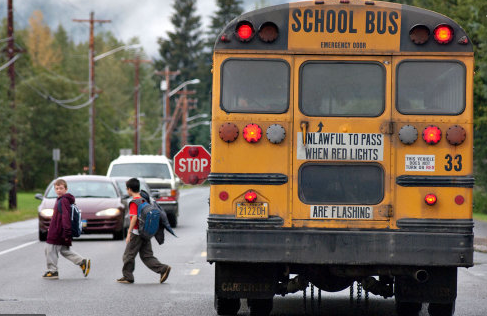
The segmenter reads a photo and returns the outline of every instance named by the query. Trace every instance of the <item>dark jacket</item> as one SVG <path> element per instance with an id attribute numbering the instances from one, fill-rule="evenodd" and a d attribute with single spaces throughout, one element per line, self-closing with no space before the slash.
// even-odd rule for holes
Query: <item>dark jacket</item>
<path id="1" fill-rule="evenodd" d="M 75 201 L 75 197 L 68 193 L 61 197 L 57 197 L 55 205 L 53 214 L 48 231 L 46 243 L 50 244 L 57 245 L 71 246 L 72 242 L 71 221 L 71 206 Z M 61 201 L 62 210 L 60 213 L 58 209 L 59 201 Z"/>

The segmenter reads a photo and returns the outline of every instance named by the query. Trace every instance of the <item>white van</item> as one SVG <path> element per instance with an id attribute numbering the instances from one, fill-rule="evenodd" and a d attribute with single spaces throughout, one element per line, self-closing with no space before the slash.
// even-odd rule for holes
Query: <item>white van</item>
<path id="1" fill-rule="evenodd" d="M 179 191 L 178 190 L 179 182 L 174 174 L 171 161 L 164 156 L 160 155 L 124 155 L 119 157 L 111 162 L 107 172 L 107 176 L 112 177 L 130 177 L 143 178 L 151 189 L 151 193 L 154 197 L 158 204 L 162 206 L 166 212 L 170 223 L 172 227 L 176 227 L 179 213 L 178 206 Z"/>

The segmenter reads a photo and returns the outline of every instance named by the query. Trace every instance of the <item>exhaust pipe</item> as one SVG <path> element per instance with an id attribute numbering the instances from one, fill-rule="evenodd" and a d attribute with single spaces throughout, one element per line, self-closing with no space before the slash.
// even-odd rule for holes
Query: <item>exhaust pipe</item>
<path id="1" fill-rule="evenodd" d="M 420 283 L 424 283 L 428 281 L 429 279 L 429 273 L 425 270 L 422 269 L 420 270 L 415 271 L 413 275 L 414 279 Z"/>

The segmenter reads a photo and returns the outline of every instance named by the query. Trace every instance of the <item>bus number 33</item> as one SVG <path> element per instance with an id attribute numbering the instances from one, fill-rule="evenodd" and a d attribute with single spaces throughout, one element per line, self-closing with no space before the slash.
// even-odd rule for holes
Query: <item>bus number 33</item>
<path id="1" fill-rule="evenodd" d="M 453 168 L 456 171 L 461 171 L 462 169 L 462 157 L 461 155 L 457 155 L 453 158 L 450 154 L 447 154 L 445 157 L 446 161 L 445 168 L 446 171 L 452 171 Z"/>

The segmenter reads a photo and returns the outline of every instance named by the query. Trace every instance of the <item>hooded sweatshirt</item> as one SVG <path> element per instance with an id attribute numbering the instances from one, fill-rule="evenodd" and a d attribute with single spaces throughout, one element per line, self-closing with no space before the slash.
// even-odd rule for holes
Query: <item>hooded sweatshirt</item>
<path id="1" fill-rule="evenodd" d="M 48 231 L 46 243 L 50 244 L 57 245 L 71 246 L 72 241 L 71 222 L 71 206 L 75 201 L 75 197 L 69 193 L 57 198 L 55 203 L 54 210 L 50 225 Z M 59 205 L 59 200 L 61 202 L 62 211 L 58 210 Z"/>

